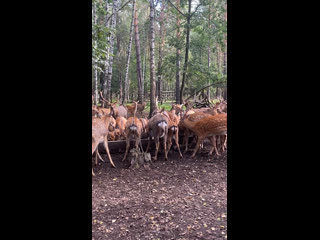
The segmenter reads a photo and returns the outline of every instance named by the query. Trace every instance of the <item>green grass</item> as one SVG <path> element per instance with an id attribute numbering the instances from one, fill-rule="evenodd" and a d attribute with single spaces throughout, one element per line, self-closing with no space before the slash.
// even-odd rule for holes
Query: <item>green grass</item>
<path id="1" fill-rule="evenodd" d="M 171 110 L 172 106 L 171 104 L 175 102 L 176 101 L 168 101 L 162 104 L 158 103 L 159 108 L 166 108 L 164 109 L 168 111 Z M 145 105 L 145 110 L 143 111 L 149 112 L 150 110 L 150 102 L 147 102 L 146 107 Z"/>

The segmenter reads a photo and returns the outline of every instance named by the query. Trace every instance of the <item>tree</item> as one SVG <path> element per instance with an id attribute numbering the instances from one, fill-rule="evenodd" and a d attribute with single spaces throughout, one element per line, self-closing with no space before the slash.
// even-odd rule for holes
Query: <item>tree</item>
<path id="1" fill-rule="evenodd" d="M 111 32 L 109 46 L 110 44 L 110 52 L 108 68 L 105 70 L 107 71 L 105 75 L 106 87 L 106 94 L 105 98 L 111 102 L 112 101 L 111 90 L 112 68 L 113 70 L 112 65 L 113 65 L 114 43 L 115 34 L 116 24 L 116 18 L 117 14 L 116 14 L 118 6 L 118 0 L 114 0 L 113 3 L 111 21 Z"/>
<path id="2" fill-rule="evenodd" d="M 156 98 L 155 100 L 156 92 L 156 88 L 155 69 L 155 36 L 154 21 L 154 17 L 155 11 L 154 4 L 153 0 L 149 0 L 150 2 L 150 89 L 150 111 L 149 116 L 151 119 L 152 113 L 156 108 Z"/>
<path id="3" fill-rule="evenodd" d="M 124 89 L 124 97 L 123 102 L 125 102 L 129 100 L 128 98 L 129 94 L 129 87 L 128 76 L 130 61 L 131 51 L 133 35 L 133 31 L 135 11 L 135 0 L 133 1 L 132 16 L 130 31 L 130 36 L 127 53 L 127 57 L 126 64 L 125 72 Z"/>
<path id="4" fill-rule="evenodd" d="M 176 48 L 176 102 L 177 104 L 181 104 L 182 103 L 180 97 L 180 67 L 181 55 L 180 57 L 181 51 L 179 42 L 180 40 L 180 20 L 179 15 L 177 15 L 176 20 L 177 29 L 176 32 L 176 39 L 178 43 L 177 47 Z M 177 9 L 180 10 L 180 0 L 177 0 Z"/>
<path id="5" fill-rule="evenodd" d="M 138 91 L 138 99 L 139 103 L 142 103 L 143 101 L 144 85 L 142 77 L 141 64 L 140 45 L 139 33 L 138 22 L 137 11 L 136 7 L 135 6 L 134 14 L 134 29 L 135 37 L 136 55 L 137 63 L 136 65 L 137 69 L 137 73 Z M 135 1 L 137 0 L 133 0 L 133 1 L 134 7 L 135 5 Z"/>

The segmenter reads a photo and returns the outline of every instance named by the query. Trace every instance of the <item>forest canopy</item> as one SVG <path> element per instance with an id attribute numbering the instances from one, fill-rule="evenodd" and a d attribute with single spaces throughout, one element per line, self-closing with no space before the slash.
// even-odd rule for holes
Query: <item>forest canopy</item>
<path id="1" fill-rule="evenodd" d="M 169 100 L 179 103 L 194 94 L 200 89 L 204 88 L 200 93 L 210 99 L 218 97 L 226 98 L 227 64 L 227 0 L 221 0 L 125 0 L 92 0 L 92 92 L 95 105 L 100 103 L 99 94 L 100 90 L 106 100 L 126 103 L 136 100 L 140 102 L 150 100 L 150 104 L 154 109 L 156 96 L 160 102 Z"/>

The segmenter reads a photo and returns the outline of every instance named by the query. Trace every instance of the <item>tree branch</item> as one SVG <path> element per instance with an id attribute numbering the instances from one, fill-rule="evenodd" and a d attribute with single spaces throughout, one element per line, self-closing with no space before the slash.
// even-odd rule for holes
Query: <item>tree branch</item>
<path id="1" fill-rule="evenodd" d="M 131 3 L 131 0 L 130 0 L 126 2 L 123 6 L 118 9 L 115 13 L 117 13 L 123 9 L 130 1 Z M 108 17 L 107 22 L 108 22 L 114 13 L 113 13 Z"/>
<path id="2" fill-rule="evenodd" d="M 166 0 L 181 14 L 181 15 L 187 18 L 187 16 L 180 11 L 170 0 Z"/>
<path id="3" fill-rule="evenodd" d="M 220 83 L 222 86 L 226 84 L 226 82 L 215 82 L 217 83 L 213 83 L 204 87 L 199 90 L 197 90 L 195 94 L 193 94 L 183 101 L 186 101 L 191 98 L 195 95 L 202 91 L 203 90 L 209 87 L 215 85 L 219 85 L 216 87 L 220 87 Z"/>
<path id="4" fill-rule="evenodd" d="M 190 15 L 190 18 L 195 14 L 198 8 L 199 7 L 203 4 L 201 2 L 196 8 L 194 12 Z"/>

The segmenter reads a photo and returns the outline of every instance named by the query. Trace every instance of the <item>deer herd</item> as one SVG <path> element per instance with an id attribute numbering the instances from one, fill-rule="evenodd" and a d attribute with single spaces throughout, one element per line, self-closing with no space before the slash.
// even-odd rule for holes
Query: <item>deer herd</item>
<path id="1" fill-rule="evenodd" d="M 117 102 L 111 103 L 102 97 L 102 93 L 99 93 L 103 104 L 100 106 L 92 106 L 92 156 L 95 152 L 95 165 L 97 165 L 98 158 L 104 162 L 98 151 L 98 144 L 103 143 L 107 153 L 111 165 L 115 167 L 110 154 L 108 146 L 108 141 L 126 140 L 126 150 L 122 161 L 126 161 L 128 154 L 131 140 L 135 140 L 135 150 L 144 152 L 143 147 L 141 143 L 141 139 L 147 138 L 149 139 L 147 147 L 145 151 L 147 153 L 149 150 L 151 142 L 154 141 L 156 149 L 153 160 L 157 160 L 160 144 L 162 143 L 164 151 L 165 160 L 168 160 L 168 154 L 172 146 L 173 139 L 181 159 L 183 156 L 179 147 L 184 145 L 184 153 L 188 152 L 189 142 L 189 137 L 193 136 L 193 140 L 196 144 L 191 157 L 194 158 L 199 149 L 203 147 L 203 143 L 206 138 L 211 142 L 212 148 L 208 154 L 211 155 L 214 151 L 218 156 L 220 151 L 225 152 L 227 140 L 227 101 L 221 100 L 212 107 L 208 108 L 192 109 L 192 103 L 185 101 L 184 104 L 172 104 L 171 110 L 167 111 L 163 108 L 155 108 L 150 119 L 136 116 L 138 112 L 141 117 L 147 103 L 139 104 L 133 101 L 133 104 L 125 106 L 121 104 L 116 107 Z M 183 144 L 179 146 L 179 131 L 183 132 Z M 95 175 L 92 168 L 92 175 Z M 182 109 L 185 105 L 186 110 Z"/>

